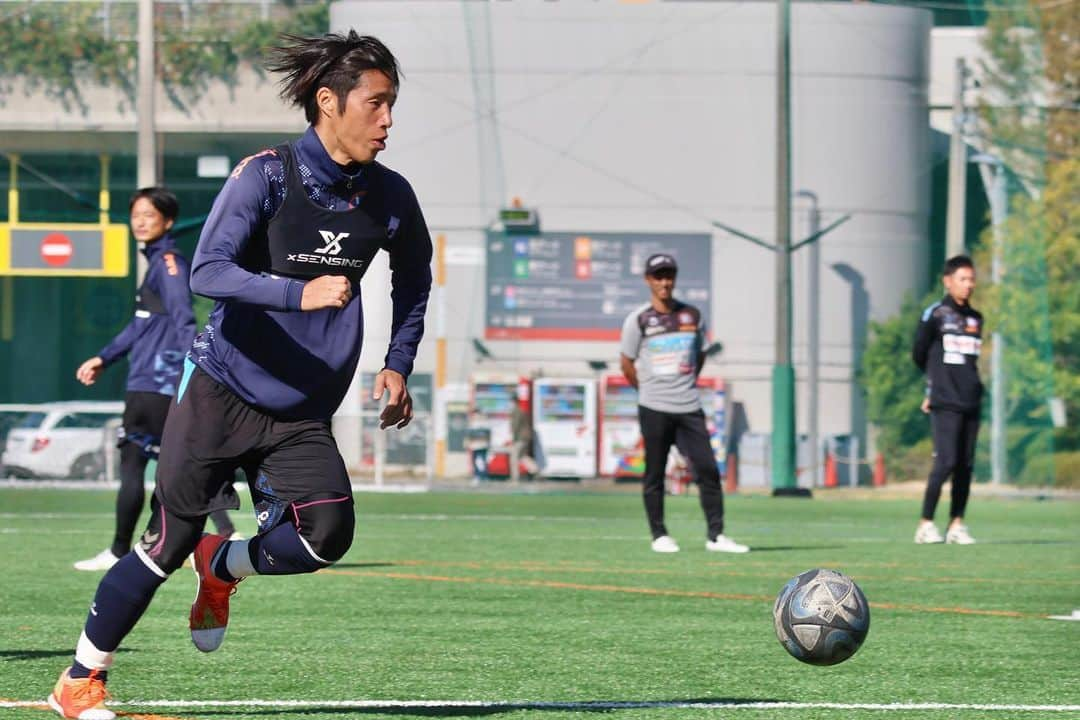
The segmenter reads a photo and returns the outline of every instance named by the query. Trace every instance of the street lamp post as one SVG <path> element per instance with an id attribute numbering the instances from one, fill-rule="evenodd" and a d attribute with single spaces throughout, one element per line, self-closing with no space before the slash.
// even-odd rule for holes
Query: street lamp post
<path id="1" fill-rule="evenodd" d="M 988 196 L 991 213 L 993 248 L 992 253 L 991 280 L 1000 291 L 1000 285 L 1003 274 L 1003 261 L 1004 225 L 1008 215 L 1007 181 L 1004 164 L 999 157 L 981 152 L 970 160 L 977 164 Z M 1005 341 L 1003 335 L 998 329 L 992 334 L 991 371 L 991 480 L 994 485 L 1004 482 L 1006 473 L 1005 423 L 1005 377 L 1003 360 Z"/>
<path id="2" fill-rule="evenodd" d="M 807 386 L 808 392 L 807 406 L 808 420 L 807 431 L 810 450 L 810 468 L 812 484 L 817 487 L 820 472 L 819 453 L 819 430 L 818 421 L 820 341 L 819 335 L 820 327 L 820 243 L 814 242 L 809 244 L 808 277 Z M 799 190 L 795 195 L 800 198 L 806 198 L 812 203 L 809 212 L 809 235 L 813 236 L 820 231 L 821 216 L 817 195 L 809 190 Z"/>
<path id="3" fill-rule="evenodd" d="M 787 344 L 783 351 L 789 370 L 786 401 L 787 416 L 782 424 L 777 419 L 778 399 L 784 399 L 782 387 L 778 388 L 777 377 L 782 375 L 780 363 L 774 366 L 773 381 L 774 419 L 772 457 L 774 463 L 772 483 L 774 495 L 809 496 L 811 491 L 797 487 L 794 474 L 795 429 L 794 424 L 794 372 L 790 360 L 790 325 L 787 325 Z M 786 251 L 790 263 L 790 254 L 808 245 L 814 245 L 825 235 L 851 219 L 851 214 L 845 214 L 824 228 L 818 229 L 795 244 L 789 244 Z M 731 234 L 777 254 L 782 254 L 779 243 L 773 244 L 721 222 L 713 220 L 712 225 Z M 787 459 L 787 475 L 780 475 L 775 465 L 778 455 L 776 443 L 782 442 L 786 450 L 779 455 Z M 786 295 L 790 315 L 790 275 L 785 273 L 786 290 L 776 289 L 778 301 Z M 778 433 L 787 435 L 778 438 Z M 781 353 L 778 347 L 778 358 Z M 781 333 L 777 332 L 778 340 Z"/>

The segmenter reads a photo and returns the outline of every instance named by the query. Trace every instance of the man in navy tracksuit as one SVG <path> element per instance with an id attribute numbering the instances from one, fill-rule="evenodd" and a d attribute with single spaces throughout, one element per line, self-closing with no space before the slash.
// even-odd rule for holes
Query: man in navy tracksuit
<path id="1" fill-rule="evenodd" d="M 156 590 L 193 550 L 199 587 L 189 621 L 193 643 L 205 653 L 218 648 L 226 630 L 230 595 L 245 576 L 310 573 L 340 560 L 351 544 L 355 520 L 349 478 L 330 431 L 330 419 L 354 378 L 364 330 L 358 283 L 379 249 L 389 252 L 393 307 L 390 344 L 373 390 L 376 398 L 389 394 L 380 427 L 403 427 L 413 416 L 407 382 L 422 334 L 431 280 L 431 241 L 416 198 L 406 179 L 373 160 L 386 144 L 398 87 L 398 62 L 379 40 L 351 32 L 310 39 L 289 37 L 289 45 L 277 48 L 270 69 L 284 74 L 282 97 L 303 108 L 311 127 L 298 141 L 264 151 L 241 162 L 226 182 L 208 218 L 193 260 L 192 289 L 218 302 L 189 354 L 162 444 L 152 518 L 141 542 L 106 574 L 98 589 L 71 667 L 63 672 L 48 701 L 64 717 L 109 720 L 115 715 L 104 706 L 105 679 L 118 645 L 139 619 Z M 260 526 L 258 536 L 238 543 L 201 533 L 209 511 L 238 505 L 229 481 L 237 467 L 246 472 Z"/>
<path id="2" fill-rule="evenodd" d="M 955 256 L 946 262 L 943 275 L 947 295 L 924 311 L 917 329 L 912 353 L 915 364 L 927 374 L 929 392 L 922 408 L 930 413 L 934 452 L 934 461 L 923 500 L 922 517 L 914 537 L 916 544 L 940 543 L 971 544 L 975 542 L 963 521 L 969 495 L 979 424 L 983 386 L 979 377 L 977 363 L 981 348 L 983 318 L 969 303 L 975 287 L 975 268 L 967 256 Z M 933 521 L 943 482 L 952 475 L 950 518 L 945 537 L 941 536 Z"/>
<path id="3" fill-rule="evenodd" d="M 149 187 L 138 190 L 129 201 L 130 225 L 147 261 L 146 274 L 136 294 L 134 316 L 118 335 L 95 356 L 81 364 L 76 373 L 77 380 L 91 386 L 104 370 L 125 356 L 129 362 L 123 419 L 118 442 L 120 450 L 120 487 L 117 498 L 115 532 L 111 546 L 93 557 L 74 563 L 76 569 L 89 571 L 106 570 L 130 550 L 135 526 L 145 502 L 144 477 L 149 458 L 156 458 L 169 408 L 180 378 L 184 355 L 191 346 L 196 324 L 191 302 L 188 260 L 176 249 L 174 240 L 168 233 L 180 211 L 176 197 L 164 187 Z M 220 533 L 228 537 L 235 531 L 226 511 L 220 510 L 211 515 Z"/>

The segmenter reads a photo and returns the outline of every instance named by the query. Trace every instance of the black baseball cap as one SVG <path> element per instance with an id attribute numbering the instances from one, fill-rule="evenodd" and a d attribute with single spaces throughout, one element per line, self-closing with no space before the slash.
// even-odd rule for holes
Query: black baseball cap
<path id="1" fill-rule="evenodd" d="M 644 273 L 647 275 L 653 275 L 662 270 L 669 269 L 675 272 L 678 271 L 677 263 L 672 255 L 665 253 L 659 253 L 651 255 L 646 261 Z"/>

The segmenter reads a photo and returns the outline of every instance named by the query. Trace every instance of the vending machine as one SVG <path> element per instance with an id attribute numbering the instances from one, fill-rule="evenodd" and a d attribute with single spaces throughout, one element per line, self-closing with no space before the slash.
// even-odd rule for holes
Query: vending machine
<path id="1" fill-rule="evenodd" d="M 714 455 L 721 476 L 726 475 L 727 465 L 727 448 L 729 431 L 727 413 L 727 389 L 723 379 L 712 377 L 699 377 L 697 383 L 701 396 L 703 409 Z"/>
<path id="2" fill-rule="evenodd" d="M 610 375 L 603 378 L 599 424 L 599 473 L 604 476 L 619 478 L 640 478 L 644 472 L 644 452 L 637 412 L 637 391 L 620 375 Z M 699 377 L 697 383 L 714 456 L 721 475 L 726 473 L 728 425 L 727 420 L 727 393 L 724 381 L 714 377 Z M 669 457 L 667 473 L 670 477 L 678 474 L 680 458 L 676 447 Z"/>
<path id="3" fill-rule="evenodd" d="M 475 475 L 490 478 L 501 478 L 510 477 L 510 451 L 513 440 L 514 415 L 524 416 L 526 423 L 531 417 L 531 392 L 532 382 L 529 377 L 510 374 L 476 374 L 471 379 L 471 395 L 468 419 L 469 449 Z M 519 466 L 523 475 L 531 473 L 532 447 L 518 447 L 521 455 Z"/>
<path id="4" fill-rule="evenodd" d="M 468 444 L 475 475 L 482 477 L 505 476 L 509 475 L 509 448 L 512 438 L 512 418 L 517 395 L 519 376 L 508 374 L 476 374 L 470 380 L 471 388 L 468 419 L 468 432 L 473 440 Z"/>
<path id="5" fill-rule="evenodd" d="M 623 478 L 640 478 L 644 472 L 644 453 L 638 418 L 637 390 L 621 375 L 607 375 L 602 378 L 599 423 L 599 474 L 606 477 Z"/>
<path id="6" fill-rule="evenodd" d="M 597 420 L 596 397 L 596 381 L 592 379 L 542 378 L 533 381 L 533 417 L 536 459 L 541 477 L 591 477 L 596 475 Z"/>

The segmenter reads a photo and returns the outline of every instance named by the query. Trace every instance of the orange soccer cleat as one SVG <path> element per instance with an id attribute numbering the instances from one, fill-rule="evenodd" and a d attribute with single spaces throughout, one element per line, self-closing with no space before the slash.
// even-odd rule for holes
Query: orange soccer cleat
<path id="1" fill-rule="evenodd" d="M 105 701 L 108 697 L 105 682 L 98 677 L 98 671 L 91 671 L 90 676 L 86 678 L 70 678 L 70 667 L 63 671 L 48 699 L 48 703 L 61 717 L 76 720 L 114 720 L 117 715 L 105 707 Z"/>
<path id="2" fill-rule="evenodd" d="M 211 561 L 218 549 L 227 539 L 219 535 L 205 534 L 201 539 L 194 552 L 193 566 L 198 580 L 197 594 L 190 611 L 189 624 L 193 643 L 201 652 L 212 652 L 219 648 L 223 640 L 229 619 L 229 601 L 239 581 L 227 582 L 217 577 L 211 567 Z"/>

